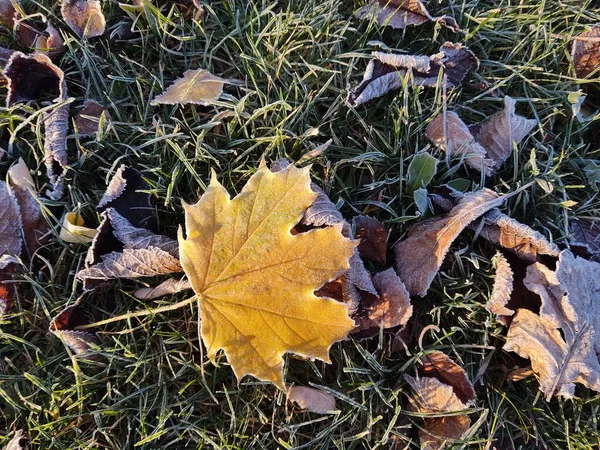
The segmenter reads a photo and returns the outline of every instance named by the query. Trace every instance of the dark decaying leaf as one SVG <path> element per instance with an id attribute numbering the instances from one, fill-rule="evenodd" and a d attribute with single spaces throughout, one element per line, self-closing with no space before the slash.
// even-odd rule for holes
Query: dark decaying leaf
<path id="1" fill-rule="evenodd" d="M 387 231 L 382 223 L 378 220 L 372 217 L 366 216 L 358 216 L 353 219 L 355 226 L 355 238 L 361 241 L 358 247 L 359 254 L 362 258 L 371 260 L 381 265 L 385 265 L 386 261 L 387 243 Z"/>
<path id="2" fill-rule="evenodd" d="M 541 306 L 538 314 L 527 309 L 518 309 L 511 324 L 503 350 L 513 351 L 525 358 L 530 359 L 533 371 L 540 384 L 540 388 L 548 401 L 555 395 L 570 398 L 574 397 L 575 383 L 580 383 L 595 391 L 600 393 L 600 364 L 597 357 L 600 349 L 600 264 L 574 256 L 569 250 L 563 250 L 560 255 L 554 271 L 538 262 L 528 267 L 526 277 L 524 281 L 527 288 L 541 297 Z"/>
<path id="3" fill-rule="evenodd" d="M 150 194 L 144 191 L 150 190 L 150 186 L 142 177 L 140 172 L 133 168 L 121 165 L 109 183 L 105 193 L 99 203 L 97 208 L 99 212 L 103 212 L 108 208 L 113 208 L 122 216 L 128 220 L 133 226 L 150 230 L 156 232 L 158 228 L 158 224 L 154 207 L 152 203 L 152 198 Z"/>
<path id="4" fill-rule="evenodd" d="M 6 182 L 0 180 L 0 255 L 20 256 L 22 248 L 21 215 L 20 209 L 16 200 L 10 193 L 9 188 Z"/>
<path id="5" fill-rule="evenodd" d="M 429 219 L 413 225 L 409 230 L 408 238 L 398 243 L 395 249 L 397 264 L 397 272 L 406 286 L 409 293 L 424 296 L 427 292 L 435 275 L 438 271 L 452 243 L 458 236 L 471 222 L 491 209 L 498 206 L 504 201 L 505 197 L 500 197 L 488 188 L 483 190 L 466 194 L 460 200 L 456 206 L 446 216 Z"/>
<path id="6" fill-rule="evenodd" d="M 62 339 L 75 354 L 78 355 L 90 352 L 92 349 L 92 345 L 97 345 L 98 341 L 96 334 L 86 331 L 77 331 L 76 328 L 87 323 L 81 311 L 79 305 L 75 304 L 67 307 L 52 319 L 49 329 L 52 334 Z M 93 358 L 98 355 L 89 355 Z"/>
<path id="7" fill-rule="evenodd" d="M 18 264 L 18 260 L 13 256 L 4 254 L 0 256 L 0 318 L 8 312 L 13 303 L 15 294 L 15 287 L 13 283 L 11 283 L 13 273 L 14 273 L 16 264 Z"/>
<path id="8" fill-rule="evenodd" d="M 177 293 L 192 288 L 190 283 L 186 278 L 179 280 L 171 278 L 154 287 L 140 288 L 135 291 L 133 295 L 137 298 L 145 300 L 155 299 L 160 297 Z"/>
<path id="9" fill-rule="evenodd" d="M 101 4 L 99 0 L 63 0 L 61 10 L 63 19 L 76 34 L 80 37 L 88 37 L 88 38 L 100 36 L 104 34 L 106 23 L 105 18 L 102 12 Z"/>
<path id="10" fill-rule="evenodd" d="M 513 289 L 513 275 L 514 275 L 509 263 L 502 253 L 497 252 L 494 258 L 496 269 L 496 274 L 491 294 L 485 306 L 488 311 L 499 316 L 512 316 L 515 312 L 512 310 L 507 308 L 506 306 L 510 300 Z"/>
<path id="11" fill-rule="evenodd" d="M 17 103 L 23 102 L 24 103 L 33 100 L 56 100 L 58 101 L 66 99 L 66 85 L 63 71 L 54 64 L 47 55 L 39 54 L 26 55 L 20 52 L 14 52 L 10 58 L 4 72 L 4 76 L 9 80 L 8 84 L 7 105 L 9 107 Z"/>
<path id="12" fill-rule="evenodd" d="M 351 316 L 357 321 L 357 326 L 352 333 L 355 337 L 362 338 L 370 337 L 378 334 L 381 328 L 385 329 L 405 325 L 412 315 L 413 310 L 408 293 L 404 285 L 393 269 L 391 268 L 376 274 L 373 278 L 373 283 L 378 293 L 374 295 L 364 291 L 361 296 L 358 311 Z"/>
<path id="13" fill-rule="evenodd" d="M 600 24 L 596 24 L 594 27 L 576 37 L 573 43 L 572 52 L 572 56 L 576 77 L 581 79 L 590 76 L 594 78 L 600 77 Z"/>
<path id="14" fill-rule="evenodd" d="M 573 248 L 573 251 L 577 251 L 582 250 L 589 259 L 596 260 L 600 259 L 600 222 L 587 219 L 579 219 L 575 220 L 571 220 L 569 225 L 570 235 L 570 244 Z"/>
<path id="15" fill-rule="evenodd" d="M 301 408 L 319 414 L 325 414 L 336 410 L 335 398 L 330 394 L 313 388 L 302 386 L 293 386 L 288 389 L 287 396 L 288 401 L 297 403 Z"/>
<path id="16" fill-rule="evenodd" d="M 428 138 L 437 146 L 447 152 L 451 156 L 462 156 L 467 164 L 474 169 L 484 172 L 489 175 L 496 171 L 511 154 L 514 145 L 519 143 L 530 133 L 537 123 L 535 119 L 527 119 L 515 113 L 516 101 L 507 95 L 504 99 L 504 109 L 490 118 L 487 122 L 470 127 L 465 124 L 455 112 L 442 113 L 435 117 L 429 124 L 426 131 Z"/>
<path id="17" fill-rule="evenodd" d="M 46 195 L 53 200 L 57 200 L 61 198 L 63 194 L 67 167 L 67 141 L 70 103 L 66 103 L 58 106 L 52 111 L 45 114 L 43 119 L 45 128 L 44 145 L 44 162 L 46 166 L 47 175 L 52 189 L 46 191 Z"/>
<path id="18" fill-rule="evenodd" d="M 0 24 L 12 32 L 18 13 L 14 5 L 19 5 L 19 0 L 0 0 Z"/>
<path id="19" fill-rule="evenodd" d="M 410 25 L 417 26 L 432 21 L 441 23 L 454 31 L 460 30 L 454 18 L 449 16 L 433 17 L 427 10 L 420 0 L 371 0 L 367 5 L 357 11 L 355 15 L 360 19 L 368 19 L 373 18 L 380 26 L 389 26 L 396 29 L 403 29 Z"/>
<path id="20" fill-rule="evenodd" d="M 38 248 L 44 244 L 48 236 L 49 227 L 47 222 L 42 213 L 40 202 L 34 183 L 28 168 L 24 161 L 20 158 L 18 162 L 9 169 L 8 173 L 14 195 L 19 205 L 24 239 L 26 247 L 30 256 L 34 254 Z"/>
<path id="21" fill-rule="evenodd" d="M 384 95 L 393 90 L 400 89 L 402 85 L 402 80 L 410 71 L 413 75 L 409 80 L 412 85 L 433 87 L 437 86 L 440 73 L 443 72 L 444 76 L 441 80 L 449 87 L 458 86 L 469 71 L 474 65 L 478 66 L 479 62 L 475 55 L 465 47 L 460 44 L 446 42 L 440 48 L 440 52 L 430 57 L 424 56 L 389 54 L 378 52 L 371 53 L 373 57 L 368 65 L 361 83 L 353 90 L 348 93 L 347 101 L 350 105 L 355 107 L 370 100 Z"/>
<path id="22" fill-rule="evenodd" d="M 92 100 L 88 100 L 85 104 L 83 109 L 76 115 L 75 122 L 77 133 L 81 136 L 95 136 L 100 131 L 99 128 L 102 122 L 110 121 L 110 115 L 107 109 L 100 104 Z"/>

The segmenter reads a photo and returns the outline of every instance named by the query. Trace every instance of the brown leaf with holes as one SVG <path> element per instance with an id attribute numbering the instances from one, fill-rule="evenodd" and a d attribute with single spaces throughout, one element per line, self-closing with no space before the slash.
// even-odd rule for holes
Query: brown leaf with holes
<path id="1" fill-rule="evenodd" d="M 398 243 L 395 249 L 398 274 L 406 286 L 408 292 L 414 295 L 425 296 L 452 243 L 465 228 L 473 221 L 491 209 L 498 206 L 504 201 L 505 197 L 500 197 L 488 188 L 483 190 L 466 194 L 461 198 L 456 206 L 445 217 L 437 217 L 423 221 L 412 226 L 409 230 L 408 238 Z"/>
<path id="2" fill-rule="evenodd" d="M 358 106 L 370 100 L 384 95 L 391 91 L 401 88 L 404 80 L 409 73 L 413 75 L 407 80 L 409 85 L 432 87 L 437 87 L 441 71 L 445 76 L 440 80 L 449 87 L 458 86 L 474 65 L 478 67 L 479 61 L 472 52 L 460 44 L 446 42 L 440 48 L 439 53 L 431 56 L 423 56 L 390 54 L 379 52 L 372 52 L 372 58 L 365 71 L 362 82 L 354 89 L 348 92 L 347 103 L 354 107 Z"/>
<path id="3" fill-rule="evenodd" d="M 368 4 L 357 11 L 355 15 L 360 19 L 374 19 L 381 26 L 389 26 L 396 29 L 403 29 L 411 25 L 418 26 L 428 22 L 439 22 L 455 32 L 460 30 L 454 18 L 449 16 L 433 17 L 420 0 L 370 0 Z"/>
<path id="4" fill-rule="evenodd" d="M 572 56 L 576 77 L 581 79 L 589 77 L 594 78 L 600 77 L 600 24 L 597 24 L 589 30 L 582 33 L 574 39 L 572 50 Z"/>
<path id="5" fill-rule="evenodd" d="M 533 371 L 547 400 L 556 395 L 568 398 L 573 398 L 576 383 L 580 383 L 595 391 L 600 393 L 600 364 L 597 357 L 600 351 L 600 264 L 575 256 L 567 249 L 560 253 L 558 262 L 554 271 L 539 262 L 528 267 L 526 277 L 524 281 L 527 288 L 541 297 L 541 307 L 538 315 L 528 309 L 518 309 L 511 324 L 503 350 L 513 351 L 525 358 L 530 359 Z"/>
<path id="6" fill-rule="evenodd" d="M 99 0 L 62 0 L 61 12 L 63 19 L 76 34 L 80 37 L 85 37 L 90 38 L 100 36 L 105 33 L 106 22 L 102 10 L 101 4 Z"/>
<path id="7" fill-rule="evenodd" d="M 355 227 L 355 238 L 361 241 L 358 247 L 359 255 L 363 258 L 373 261 L 383 266 L 386 262 L 387 244 L 387 231 L 382 223 L 377 219 L 367 216 L 358 216 L 353 219 Z"/>
<path id="8" fill-rule="evenodd" d="M 330 394 L 313 388 L 302 386 L 293 386 L 288 389 L 287 396 L 288 401 L 297 403 L 301 408 L 319 414 L 326 414 L 336 410 L 335 398 Z"/>

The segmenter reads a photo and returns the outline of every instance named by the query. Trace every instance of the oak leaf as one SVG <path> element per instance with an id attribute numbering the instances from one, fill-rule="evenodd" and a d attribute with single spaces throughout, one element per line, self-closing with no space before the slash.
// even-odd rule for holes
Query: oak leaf
<path id="1" fill-rule="evenodd" d="M 195 205 L 185 205 L 186 237 L 180 229 L 179 242 L 181 264 L 199 300 L 202 319 L 201 334 L 209 357 L 213 362 L 219 348 L 223 350 L 238 380 L 248 374 L 273 383 L 283 390 L 283 355 L 288 352 L 329 362 L 329 349 L 332 344 L 345 338 L 354 326 L 345 305 L 332 299 L 316 297 L 314 291 L 348 270 L 349 262 L 357 243 L 343 236 L 339 225 L 292 235 L 291 231 L 317 196 L 310 187 L 309 168 L 298 169 L 291 165 L 275 174 L 263 164 L 233 200 L 214 175 L 207 190 Z"/>
<path id="2" fill-rule="evenodd" d="M 173 105 L 176 104 L 195 104 L 205 106 L 212 105 L 219 99 L 223 92 L 223 88 L 225 84 L 240 84 L 239 80 L 227 79 L 216 76 L 203 69 L 189 70 L 184 73 L 183 77 L 177 80 L 162 94 L 156 97 L 151 103 L 152 105 L 163 104 Z"/>
<path id="3" fill-rule="evenodd" d="M 356 17 L 360 19 L 374 18 L 377 23 L 382 26 L 388 26 L 398 29 L 403 29 L 410 25 L 417 26 L 432 21 L 441 23 L 454 31 L 460 30 L 454 18 L 448 16 L 436 17 L 432 16 L 420 0 L 371 0 L 368 4 L 355 13 Z"/>
<path id="4" fill-rule="evenodd" d="M 575 383 L 581 383 L 593 390 L 600 392 L 600 364 L 597 356 L 600 352 L 600 264 L 575 256 L 567 249 L 560 253 L 555 272 L 539 262 L 528 267 L 524 282 L 527 288 L 541 297 L 541 305 L 539 315 L 527 309 L 518 309 L 509 329 L 504 350 L 517 352 L 522 357 L 530 359 L 533 371 L 540 383 L 540 389 L 548 400 L 554 395 L 570 398 L 574 395 Z"/>

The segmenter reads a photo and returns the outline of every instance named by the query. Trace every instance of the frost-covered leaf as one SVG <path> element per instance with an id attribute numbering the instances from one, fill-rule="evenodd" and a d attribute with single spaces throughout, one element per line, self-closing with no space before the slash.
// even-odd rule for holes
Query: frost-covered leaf
<path id="1" fill-rule="evenodd" d="M 336 410 L 335 398 L 330 394 L 313 388 L 302 386 L 293 386 L 288 389 L 287 396 L 288 401 L 297 403 L 301 408 L 319 414 L 325 414 Z"/>
<path id="2" fill-rule="evenodd" d="M 62 0 L 61 12 L 63 19 L 76 34 L 80 37 L 85 37 L 90 38 L 100 36 L 105 32 L 106 23 L 105 18 L 102 12 L 102 7 L 99 0 Z"/>
<path id="3" fill-rule="evenodd" d="M 98 340 L 95 334 L 87 331 L 77 331 L 76 328 L 81 325 L 86 324 L 85 318 L 84 318 L 79 305 L 75 304 L 67 307 L 52 319 L 49 329 L 52 334 L 58 337 L 77 355 L 88 353 L 92 350 L 92 345 L 98 345 Z M 98 355 L 90 355 L 93 360 Z"/>
<path id="4" fill-rule="evenodd" d="M 12 279 L 12 275 L 15 271 L 15 267 L 19 262 L 18 258 L 4 254 L 0 256 L 0 318 L 7 313 L 11 306 L 12 306 L 15 294 L 15 288 L 14 284 L 10 282 Z"/>
<path id="5" fill-rule="evenodd" d="M 92 100 L 88 100 L 85 104 L 83 109 L 75 116 L 75 124 L 77 132 L 80 136 L 94 136 L 99 132 L 102 125 L 106 125 L 108 121 L 110 121 L 111 117 L 107 109 L 100 104 Z"/>
<path id="6" fill-rule="evenodd" d="M 46 191 L 46 195 L 53 200 L 59 200 L 63 195 L 67 166 L 67 141 L 70 104 L 66 103 L 58 106 L 52 111 L 45 114 L 43 119 L 45 128 L 44 147 L 44 162 L 46 166 L 47 175 L 52 189 Z"/>
<path id="7" fill-rule="evenodd" d="M 40 32 L 36 37 L 33 44 L 36 53 L 46 54 L 51 57 L 56 57 L 65 51 L 64 41 L 60 33 L 50 22 L 48 22 L 44 31 Z"/>
<path id="8" fill-rule="evenodd" d="M 0 180 L 0 255 L 20 256 L 22 248 L 22 236 L 21 227 L 22 229 L 20 210 L 19 206 L 15 198 L 11 196 L 6 182 Z"/>
<path id="9" fill-rule="evenodd" d="M 514 311 L 506 307 L 510 299 L 513 288 L 513 272 L 507 259 L 499 252 L 497 252 L 494 258 L 496 269 L 496 273 L 491 295 L 486 303 L 485 308 L 490 312 L 499 316 L 512 316 Z"/>
<path id="10" fill-rule="evenodd" d="M 590 76 L 594 78 L 600 77 L 599 66 L 600 68 L 600 24 L 597 24 L 589 30 L 576 37 L 573 43 L 572 52 L 572 56 L 576 77 L 581 79 Z"/>
<path id="11" fill-rule="evenodd" d="M 145 300 L 155 299 L 160 297 L 177 293 L 192 288 L 191 283 L 186 279 L 179 280 L 171 278 L 154 287 L 142 288 L 136 290 L 133 295 L 137 298 Z"/>
<path id="12" fill-rule="evenodd" d="M 454 31 L 460 30 L 454 18 L 449 16 L 433 17 L 420 0 L 370 0 L 368 4 L 356 12 L 356 17 L 360 19 L 374 19 L 380 26 L 389 26 L 396 29 L 403 29 L 410 25 L 418 26 L 431 21 L 441 23 Z"/>
<path id="13" fill-rule="evenodd" d="M 180 230 L 179 237 L 181 263 L 199 300 L 202 318 L 201 333 L 210 359 L 214 361 L 218 350 L 223 349 L 238 379 L 248 374 L 273 383 L 283 389 L 283 354 L 289 352 L 329 362 L 329 348 L 335 342 L 345 338 L 354 325 L 347 312 L 346 306 L 332 299 L 316 297 L 314 291 L 347 271 L 356 243 L 342 235 L 340 225 L 292 235 L 291 231 L 317 196 L 310 187 L 309 168 L 300 169 L 290 166 L 273 174 L 263 164 L 233 200 L 214 176 L 208 188 L 196 205 L 185 205 L 187 238 Z"/>
<path id="14" fill-rule="evenodd" d="M 464 369 L 442 352 L 438 351 L 434 351 L 421 357 L 420 361 L 421 365 L 418 368 L 418 372 L 421 377 L 433 377 L 452 387 L 455 394 L 459 400 L 465 404 L 470 406 L 474 404 L 475 394 L 474 388 L 471 382 L 470 382 Z"/>
<path id="15" fill-rule="evenodd" d="M 152 198 L 150 194 L 144 191 L 150 190 L 150 186 L 142 177 L 140 172 L 133 168 L 121 165 L 109 183 L 105 193 L 99 203 L 97 208 L 100 213 L 109 208 L 114 209 L 135 227 L 144 228 L 153 231 L 157 231 L 158 227 L 155 209 L 152 203 Z"/>
<path id="16" fill-rule="evenodd" d="M 15 23 L 15 19 L 17 18 L 19 14 L 14 6 L 20 4 L 19 0 L 0 0 L 0 24 L 6 28 L 10 31 L 12 31 Z"/>
<path id="17" fill-rule="evenodd" d="M 574 256 L 569 250 L 563 250 L 560 255 L 555 272 L 539 262 L 529 266 L 524 282 L 528 289 L 540 296 L 542 302 L 539 315 L 527 309 L 518 309 L 510 326 L 504 350 L 517 352 L 522 357 L 530 359 L 533 370 L 540 384 L 540 388 L 548 401 L 554 395 L 570 398 L 574 395 L 575 383 L 580 383 L 593 390 L 600 392 L 600 365 L 598 358 L 600 347 L 600 264 Z"/>
<path id="18" fill-rule="evenodd" d="M 424 296 L 427 292 L 431 283 L 452 243 L 458 236 L 471 222 L 491 209 L 498 206 L 504 201 L 505 197 L 499 197 L 492 191 L 488 189 L 466 194 L 446 216 L 429 219 L 412 226 L 409 230 L 408 238 L 397 244 L 395 250 L 397 261 L 397 272 L 406 286 L 409 293 Z"/>
<path id="19" fill-rule="evenodd" d="M 589 256 L 593 259 L 598 259 L 600 256 L 600 222 L 586 219 L 578 219 L 576 220 L 571 220 L 569 224 L 570 238 L 570 245 L 578 247 L 582 247 Z"/>
<path id="20" fill-rule="evenodd" d="M 422 216 L 426 214 L 429 208 L 429 201 L 428 192 L 426 188 L 418 188 L 413 193 L 413 198 L 418 210 Z"/>
<path id="21" fill-rule="evenodd" d="M 412 193 L 418 189 L 427 187 L 437 172 L 437 165 L 439 161 L 431 155 L 425 152 L 421 152 L 414 155 L 408 167 L 408 176 L 407 189 L 409 193 Z"/>
<path id="22" fill-rule="evenodd" d="M 167 104 L 171 105 L 178 104 L 195 104 L 205 106 L 212 105 L 219 99 L 223 92 L 223 88 L 225 84 L 241 84 L 238 80 L 222 78 L 214 75 L 207 71 L 202 69 L 189 70 L 184 73 L 183 77 L 177 80 L 162 94 L 156 97 L 151 103 L 152 105 L 163 104 Z"/>
<path id="23" fill-rule="evenodd" d="M 84 219 L 77 212 L 67 212 L 64 217 L 59 236 L 64 242 L 75 243 L 89 243 L 93 241 L 98 232 L 96 229 L 89 228 L 84 226 Z"/>
<path id="24" fill-rule="evenodd" d="M 409 81 L 414 85 L 432 87 L 437 86 L 441 71 L 446 76 L 441 79 L 450 87 L 459 85 L 467 73 L 474 66 L 480 63 L 473 53 L 460 44 L 446 42 L 440 48 L 440 52 L 430 57 L 424 56 L 389 54 L 378 52 L 372 52 L 373 59 L 369 63 L 365 71 L 362 82 L 353 90 L 348 93 L 347 102 L 352 106 L 356 107 L 374 98 L 380 97 L 393 90 L 400 89 L 402 85 L 402 79 L 406 77 L 409 71 L 413 74 Z"/>
<path id="25" fill-rule="evenodd" d="M 359 255 L 363 258 L 368 259 L 384 266 L 386 262 L 387 242 L 387 231 L 382 223 L 378 220 L 372 217 L 366 216 L 358 216 L 353 219 L 355 226 L 355 238 L 361 241 L 358 247 Z"/>

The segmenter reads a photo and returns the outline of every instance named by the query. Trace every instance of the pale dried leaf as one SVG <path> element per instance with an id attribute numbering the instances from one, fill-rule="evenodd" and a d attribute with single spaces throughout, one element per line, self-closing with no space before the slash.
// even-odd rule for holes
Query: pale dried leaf
<path id="1" fill-rule="evenodd" d="M 367 312 L 369 320 L 374 327 L 378 329 L 381 327 L 386 328 L 390 328 L 406 324 L 412 315 L 413 310 L 408 293 L 404 285 L 400 279 L 396 274 L 393 268 L 376 274 L 373 278 L 373 283 L 379 295 L 375 302 L 367 306 Z"/>
<path id="2" fill-rule="evenodd" d="M 456 395 L 453 388 L 436 378 L 430 377 L 424 377 L 414 378 L 408 375 L 403 376 L 413 390 L 415 394 L 412 399 L 417 411 L 423 413 L 433 413 L 431 414 L 454 412 L 466 410 L 469 408 L 469 404 L 463 403 Z"/>
<path id="3" fill-rule="evenodd" d="M 435 378 L 452 387 L 454 393 L 460 401 L 467 405 L 473 406 L 475 397 L 475 391 L 472 383 L 470 382 L 464 369 L 442 352 L 438 351 L 434 351 L 423 356 L 420 360 L 421 366 L 418 367 L 418 372 L 421 377 L 426 377 Z"/>
<path id="4" fill-rule="evenodd" d="M 496 274 L 491 294 L 485 306 L 488 311 L 499 316 L 512 316 L 515 312 L 512 310 L 507 308 L 506 306 L 510 299 L 513 288 L 513 272 L 506 258 L 498 251 L 494 257 L 496 269 Z"/>
<path id="5" fill-rule="evenodd" d="M 486 151 L 486 158 L 493 160 L 493 170 L 497 169 L 511 154 L 514 145 L 518 145 L 533 129 L 537 124 L 537 120 L 533 119 L 528 119 L 515 113 L 515 109 L 516 101 L 509 96 L 505 96 L 504 101 L 504 109 L 490 118 L 490 120 L 483 124 L 480 131 L 474 135 L 476 140 Z"/>
<path id="6" fill-rule="evenodd" d="M 51 57 L 55 57 L 64 52 L 65 48 L 63 39 L 58 30 L 48 21 L 46 28 L 43 32 L 36 36 L 33 46 L 36 53 L 48 54 Z"/>
<path id="7" fill-rule="evenodd" d="M 423 428 L 419 430 L 419 438 L 421 450 L 442 450 L 455 441 L 460 439 L 470 429 L 471 422 L 468 416 L 464 415 L 452 415 L 452 416 L 429 418 L 425 418 Z"/>
<path id="8" fill-rule="evenodd" d="M 511 324 L 504 349 L 518 353 L 522 357 L 530 359 L 533 370 L 540 383 L 540 388 L 548 400 L 555 394 L 567 398 L 573 397 L 576 383 L 581 383 L 593 390 L 600 392 L 600 366 L 597 355 L 600 349 L 600 264 L 574 256 L 570 251 L 564 250 L 560 254 L 555 272 L 540 263 L 536 263 L 528 267 L 526 277 L 524 281 L 527 288 L 541 297 L 542 303 L 539 315 L 525 309 L 518 310 Z"/>
<path id="9" fill-rule="evenodd" d="M 25 439 L 25 435 L 23 431 L 24 430 L 17 430 L 14 436 L 13 437 L 4 448 L 4 450 L 23 450 L 21 443 L 22 440 Z"/>
<path id="10" fill-rule="evenodd" d="M 100 36 L 105 33 L 106 22 L 102 10 L 101 4 L 99 0 L 63 0 L 61 10 L 63 19 L 76 34 L 80 37 L 85 37 L 90 38 Z"/>
<path id="11" fill-rule="evenodd" d="M 107 109 L 100 104 L 92 100 L 87 100 L 83 109 L 75 116 L 75 124 L 77 132 L 80 136 L 95 136 L 100 130 L 100 126 L 107 121 L 110 121 L 111 117 Z"/>
<path id="12" fill-rule="evenodd" d="M 44 145 L 44 161 L 48 178 L 52 189 L 47 191 L 46 194 L 51 200 L 59 200 L 63 195 L 67 164 L 67 141 L 70 104 L 66 103 L 58 106 L 51 112 L 45 114 L 43 119 L 45 128 Z"/>
<path id="13" fill-rule="evenodd" d="M 348 104 L 355 107 L 372 99 L 382 96 L 391 91 L 401 88 L 404 79 L 410 71 L 413 76 L 408 80 L 412 85 L 433 87 L 437 86 L 441 70 L 445 76 L 441 79 L 449 87 L 458 86 L 474 64 L 478 66 L 479 62 L 475 55 L 462 45 L 446 42 L 440 48 L 440 52 L 432 56 L 398 55 L 376 52 L 372 53 L 373 58 L 369 63 L 365 71 L 362 82 L 353 90 L 348 93 L 347 100 Z"/>
<path id="14" fill-rule="evenodd" d="M 582 79 L 591 76 L 597 79 L 600 75 L 599 71 L 600 63 L 600 24 L 596 24 L 594 27 L 576 37 L 573 43 L 572 56 L 576 77 Z"/>
<path id="15" fill-rule="evenodd" d="M 288 401 L 297 403 L 301 408 L 319 414 L 325 414 L 336 410 L 335 398 L 330 394 L 313 388 L 302 386 L 293 386 L 288 389 L 287 397 Z"/>
<path id="16" fill-rule="evenodd" d="M 373 18 L 380 26 L 389 26 L 396 29 L 403 29 L 410 25 L 418 26 L 431 21 L 439 22 L 456 32 L 460 29 L 457 24 L 454 18 L 448 16 L 436 17 L 432 17 L 420 0 L 371 0 L 368 4 L 356 12 L 356 17 L 360 19 L 368 19 Z"/>
<path id="17" fill-rule="evenodd" d="M 195 104 L 205 106 L 212 105 L 219 99 L 223 92 L 223 88 L 225 84 L 240 84 L 239 80 L 227 79 L 216 76 L 205 70 L 201 69 L 189 70 L 184 73 L 183 77 L 177 80 L 162 94 L 156 97 L 151 103 L 152 105 L 163 104 L 167 104 L 171 105 L 178 104 Z"/>
<path id="18" fill-rule="evenodd" d="M 69 212 L 65 214 L 59 236 L 63 241 L 71 243 L 91 243 L 98 233 L 96 229 L 89 228 L 84 226 L 84 219 L 77 212 Z"/>
<path id="19" fill-rule="evenodd" d="M 471 222 L 491 209 L 498 206 L 504 201 L 504 197 L 500 197 L 488 188 L 480 191 L 466 194 L 452 210 L 445 217 L 428 219 L 411 227 L 407 239 L 397 244 L 395 250 L 397 261 L 397 272 L 411 294 L 425 296 L 430 285 L 452 243 L 458 236 Z"/>
<path id="20" fill-rule="evenodd" d="M 14 197 L 10 195 L 7 183 L 0 180 L 0 255 L 20 256 L 22 248 L 22 234 L 21 230 L 22 226 L 20 208 Z"/>
<path id="21" fill-rule="evenodd" d="M 596 221 L 585 219 L 578 219 L 576 220 L 571 220 L 569 224 L 570 235 L 570 244 L 574 246 L 579 246 L 584 248 L 589 255 L 596 258 L 600 256 L 600 225 L 598 221 Z"/>
<path id="22" fill-rule="evenodd" d="M 154 287 L 136 289 L 133 295 L 137 298 L 145 300 L 155 299 L 160 297 L 177 293 L 192 288 L 191 285 L 187 279 L 178 280 L 171 278 Z"/>
<path id="23" fill-rule="evenodd" d="M 355 238 L 361 241 L 358 247 L 359 255 L 363 258 L 373 261 L 381 265 L 385 265 L 386 261 L 387 243 L 387 231 L 382 223 L 378 220 L 372 217 L 366 216 L 358 216 L 353 219 L 355 227 Z"/>
<path id="24" fill-rule="evenodd" d="M 150 194 L 144 191 L 150 190 L 150 186 L 142 177 L 141 173 L 135 169 L 125 165 L 121 165 L 109 183 L 105 193 L 97 206 L 98 211 L 102 212 L 109 208 L 114 209 L 134 226 L 148 229 L 152 231 L 157 231 L 158 225 L 155 210 L 152 204 L 152 198 Z"/>
<path id="25" fill-rule="evenodd" d="M 131 279 L 141 277 L 147 277 L 168 274 L 182 271 L 179 260 L 168 253 L 156 247 L 149 247 L 144 249 L 125 249 L 121 252 L 112 252 L 105 255 L 101 256 L 101 262 L 83 270 L 77 273 L 77 277 L 80 279 L 104 280 L 126 278 Z"/>
<path id="26" fill-rule="evenodd" d="M 232 199 L 215 177 L 197 204 L 185 205 L 187 238 L 180 230 L 179 243 L 181 262 L 198 298 L 202 316 L 201 333 L 209 358 L 214 362 L 217 351 L 223 349 L 238 380 L 248 374 L 273 383 L 284 390 L 282 354 L 289 352 L 329 362 L 329 348 L 335 342 L 345 338 L 354 325 L 344 304 L 331 299 L 316 297 L 313 292 L 349 269 L 349 260 L 357 243 L 342 236 L 340 225 L 292 235 L 291 231 L 317 196 L 310 188 L 309 168 L 300 169 L 290 166 L 274 174 L 262 162 L 259 170 L 252 176 L 239 194 Z"/>
<path id="27" fill-rule="evenodd" d="M 7 108 L 17 103 L 25 103 L 32 100 L 55 100 L 59 101 L 67 98 L 66 89 L 66 85 L 63 71 L 54 64 L 47 55 L 39 54 L 26 55 L 20 52 L 14 52 L 8 61 L 3 73 L 8 80 Z"/>

